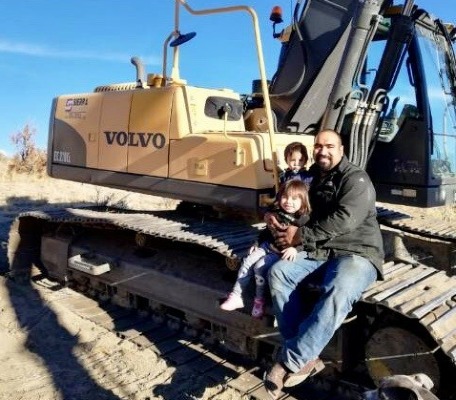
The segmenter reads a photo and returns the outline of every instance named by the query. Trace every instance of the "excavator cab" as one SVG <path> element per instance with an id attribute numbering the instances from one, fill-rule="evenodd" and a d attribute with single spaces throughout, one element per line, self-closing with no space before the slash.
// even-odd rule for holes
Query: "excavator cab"
<path id="1" fill-rule="evenodd" d="M 386 105 L 386 109 L 367 169 L 375 182 L 379 199 L 392 203 L 402 203 L 420 206 L 437 206 L 456 203 L 456 68 L 450 33 L 443 23 L 422 10 L 416 9 L 412 12 L 411 19 L 413 33 L 408 44 L 403 50 L 391 82 L 387 88 L 388 99 L 395 99 Z M 382 65 L 376 57 L 384 51 L 388 42 L 388 34 L 383 34 L 372 44 L 380 49 L 368 53 L 366 70 L 373 74 L 378 81 L 384 71 L 374 66 Z M 394 25 L 394 20 L 398 18 L 397 14 L 388 16 L 390 26 Z"/>

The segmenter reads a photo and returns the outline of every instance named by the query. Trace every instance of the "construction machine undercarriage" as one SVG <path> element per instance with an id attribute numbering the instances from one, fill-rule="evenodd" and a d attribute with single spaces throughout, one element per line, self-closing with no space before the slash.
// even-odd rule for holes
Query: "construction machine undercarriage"
<path id="1" fill-rule="evenodd" d="M 82 292 L 95 299 L 146 313 L 154 319 L 160 318 L 168 321 L 237 353 L 243 354 L 261 364 L 270 362 L 281 344 L 271 311 L 261 320 L 253 319 L 249 313 L 250 301 L 241 312 L 226 312 L 219 309 L 220 302 L 229 290 L 235 278 L 235 267 L 255 239 L 262 224 L 221 220 L 201 214 L 184 215 L 178 210 L 148 212 L 90 209 L 52 209 L 45 212 L 32 212 L 21 214 L 11 227 L 8 252 L 13 276 L 17 279 L 30 276 L 32 266 L 38 266 L 51 278 Z M 455 372 L 456 352 L 456 333 L 454 326 L 456 315 L 456 277 L 450 275 L 453 265 L 442 265 L 441 269 L 426 265 L 406 248 L 413 242 L 416 250 L 418 241 L 429 257 L 434 246 L 442 254 L 442 248 L 454 256 L 455 233 L 447 228 L 443 231 L 398 212 L 379 207 L 379 217 L 387 243 L 391 244 L 390 260 L 384 264 L 385 279 L 368 288 L 354 310 L 322 354 L 326 367 L 314 384 L 333 388 L 342 382 L 349 382 L 355 392 L 371 388 L 387 375 L 425 373 L 433 380 L 437 393 L 445 399 L 451 399 L 454 392 L 450 376 Z M 310 301 L 315 294 L 303 288 L 304 301 Z M 258 379 L 255 384 L 263 386 Z"/>

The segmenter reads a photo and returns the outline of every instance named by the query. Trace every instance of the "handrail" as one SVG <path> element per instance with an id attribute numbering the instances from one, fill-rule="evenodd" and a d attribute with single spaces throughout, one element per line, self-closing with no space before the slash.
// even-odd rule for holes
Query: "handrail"
<path id="1" fill-rule="evenodd" d="M 186 0 L 175 0 L 178 2 L 190 13 L 194 15 L 205 15 L 241 11 L 249 13 L 252 19 L 254 29 L 260 75 L 262 89 L 266 114 L 268 121 L 268 129 L 273 165 L 273 171 L 274 185 L 277 191 L 278 189 L 279 182 L 278 173 L 278 162 L 277 153 L 274 135 L 274 128 L 272 112 L 269 95 L 269 91 L 265 69 L 263 52 L 262 48 L 258 18 L 256 12 L 250 7 L 241 5 L 218 8 L 197 10 L 192 9 L 187 3 Z M 175 31 L 179 30 L 176 26 Z M 174 54 L 176 55 L 176 50 Z"/>

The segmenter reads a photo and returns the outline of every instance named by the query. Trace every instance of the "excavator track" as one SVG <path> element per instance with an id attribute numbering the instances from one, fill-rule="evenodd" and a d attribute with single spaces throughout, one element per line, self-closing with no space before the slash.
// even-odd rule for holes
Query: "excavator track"
<path id="1" fill-rule="evenodd" d="M 184 242 L 197 244 L 212 250 L 227 258 L 239 258 L 244 256 L 251 245 L 256 240 L 259 230 L 265 225 L 261 223 L 250 225 L 242 222 L 230 221 L 216 221 L 200 217 L 185 217 L 175 211 L 157 211 L 152 213 L 122 212 L 112 210 L 108 211 L 93 210 L 88 208 L 78 209 L 51 209 L 47 211 L 33 211 L 19 214 L 18 219 L 31 218 L 55 223 L 70 224 L 79 224 L 87 226 L 114 226 L 121 229 L 131 230 L 137 233 L 179 242 Z"/>
<path id="2" fill-rule="evenodd" d="M 238 260 L 242 258 L 264 224 L 250 224 L 240 221 L 219 221 L 198 216 L 183 216 L 176 211 L 136 212 L 110 212 L 91 209 L 67 209 L 28 212 L 19 215 L 11 227 L 8 254 L 13 275 L 21 276 L 30 269 L 30 264 L 39 264 L 41 258 L 51 277 L 63 282 L 72 282 L 78 290 L 129 308 L 147 308 L 160 313 L 164 307 L 169 321 L 176 320 L 193 329 L 207 331 L 209 336 L 231 347 L 230 342 L 240 341 L 238 349 L 250 356 L 259 357 L 263 348 L 257 342 L 264 343 L 271 354 L 279 344 L 277 332 L 269 318 L 256 322 L 245 312 L 225 313 L 219 311 L 217 301 L 228 291 L 233 281 L 221 279 L 220 259 Z M 393 260 L 384 264 L 385 280 L 377 282 L 363 294 L 360 304 L 384 311 L 401 319 L 418 323 L 432 340 L 434 345 L 426 354 L 441 353 L 454 370 L 456 359 L 456 278 L 444 271 L 420 263 Z M 125 265 L 112 262 L 114 268 L 107 274 L 94 275 L 68 268 L 68 257 L 83 253 L 87 248 L 97 249 L 103 244 L 112 243 L 105 251 L 106 258 L 125 258 Z M 259 400 L 264 393 L 258 368 L 234 371 L 237 377 L 232 379 L 231 385 L 241 392 Z M 419 230 L 413 229 L 412 219 L 400 214 L 400 223 L 397 213 L 380 210 L 379 217 L 382 224 L 388 223 L 396 229 L 401 224 L 416 237 L 420 236 Z M 408 355 L 381 355 L 374 343 L 366 363 L 403 357 Z M 134 238 L 122 248 L 121 244 L 110 240 L 110 231 L 116 237 L 120 231 Z M 455 241 L 450 229 L 446 229 L 446 237 L 437 239 L 454 248 Z M 438 235 L 438 228 L 427 228 L 423 235 L 426 242 Z M 137 247 L 139 241 L 139 248 L 151 254 L 137 255 L 136 250 L 126 256 L 130 247 Z M 158 251 L 157 242 L 170 246 L 168 252 L 163 254 Z M 380 330 L 376 340 L 386 340 L 389 332 Z M 61 254 L 49 255 L 49 248 L 62 249 Z M 169 293 L 170 286 L 178 293 L 176 297 Z M 298 400 L 307 398 L 293 393 Z M 210 257 L 219 259 L 211 264 Z M 146 235 L 138 240 L 138 235 Z M 144 256 L 147 262 L 142 265 Z"/>
<path id="3" fill-rule="evenodd" d="M 33 211 L 20 214 L 18 218 L 30 217 L 60 223 L 73 223 L 116 226 L 123 229 L 129 229 L 141 234 L 165 238 L 173 241 L 194 243 L 208 248 L 230 259 L 241 259 L 257 237 L 258 231 L 264 227 L 264 223 L 248 224 L 241 222 L 223 220 L 223 223 L 202 217 L 184 217 L 176 211 L 156 211 L 152 213 L 123 212 L 93 210 L 87 209 L 51 209 L 47 211 Z M 409 236 L 419 239 L 421 247 L 431 242 L 430 247 L 435 246 L 436 241 L 445 245 L 449 248 L 449 260 L 441 269 L 452 271 L 456 266 L 456 224 L 425 217 L 417 218 L 403 212 L 389 208 L 377 207 L 378 219 L 383 228 L 393 228 L 403 236 Z M 423 263 L 427 265 L 432 260 L 426 259 Z M 418 256 L 416 261 L 420 261 Z"/>
<path id="4" fill-rule="evenodd" d="M 114 335 L 124 343 L 128 342 L 137 347 L 139 351 L 152 352 L 165 361 L 167 365 L 175 368 L 181 383 L 175 390 L 172 385 L 165 385 L 160 394 L 168 398 L 191 398 L 194 392 L 200 391 L 202 386 L 209 387 L 219 387 L 222 392 L 230 389 L 236 393 L 236 398 L 248 400 L 263 400 L 267 397 L 262 380 L 263 373 L 265 366 L 246 358 L 227 351 L 202 332 L 197 332 L 184 325 L 173 316 L 152 315 L 121 307 L 105 301 L 100 301 L 77 292 L 69 288 L 65 288 L 65 294 L 59 297 L 59 306 L 83 319 L 95 324 L 108 334 Z M 336 387 L 314 377 L 311 385 L 302 385 L 291 393 L 282 393 L 281 400 L 344 400 L 355 398 L 366 388 L 341 382 Z M 154 387 L 156 379 L 152 379 L 148 374 L 141 376 L 129 374 L 126 365 L 110 372 L 118 378 L 119 384 L 110 386 L 118 399 L 144 398 L 145 394 L 158 390 Z M 95 379 L 107 372 L 102 365 L 107 356 L 103 347 L 102 350 L 89 352 L 79 356 Z M 33 282 L 43 290 L 55 292 L 58 284 L 39 275 Z M 221 392 L 203 398 L 217 400 Z M 183 385 L 188 392 L 181 393 Z M 118 358 L 116 353 L 112 358 Z M 173 380 L 171 375 L 168 380 Z"/>
<path id="5" fill-rule="evenodd" d="M 456 275 L 456 223 L 448 218 L 445 220 L 441 217 L 437 217 L 420 213 L 418 209 L 387 205 L 389 207 L 381 206 L 377 207 L 378 220 L 381 225 L 384 238 L 387 255 L 393 258 L 405 260 L 411 262 L 421 263 L 439 269 L 444 270 L 450 275 Z"/>

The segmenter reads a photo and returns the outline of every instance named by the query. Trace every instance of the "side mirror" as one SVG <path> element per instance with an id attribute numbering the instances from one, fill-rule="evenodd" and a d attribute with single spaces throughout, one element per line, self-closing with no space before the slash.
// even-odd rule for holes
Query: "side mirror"
<path id="1" fill-rule="evenodd" d="M 196 32 L 190 32 L 186 34 L 182 34 L 179 32 L 178 36 L 173 40 L 170 42 L 169 46 L 172 47 L 181 46 L 179 45 L 183 44 L 192 39 L 196 36 Z"/>

